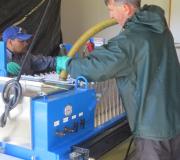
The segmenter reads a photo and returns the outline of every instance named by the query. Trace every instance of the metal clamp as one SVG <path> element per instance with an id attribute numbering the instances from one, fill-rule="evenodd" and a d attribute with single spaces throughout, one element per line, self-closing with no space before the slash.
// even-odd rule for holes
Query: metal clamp
<path id="1" fill-rule="evenodd" d="M 69 156 L 70 160 L 88 160 L 89 158 L 89 150 L 87 149 L 75 146 L 73 146 L 72 149 L 72 151 Z"/>

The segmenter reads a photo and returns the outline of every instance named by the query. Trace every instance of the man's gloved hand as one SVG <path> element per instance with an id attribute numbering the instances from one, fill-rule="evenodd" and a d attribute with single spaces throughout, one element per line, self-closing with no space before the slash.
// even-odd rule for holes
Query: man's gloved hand
<path id="1" fill-rule="evenodd" d="M 20 65 L 14 62 L 11 62 L 7 63 L 7 72 L 14 76 L 17 76 L 21 68 Z"/>
<path id="2" fill-rule="evenodd" d="M 59 74 L 62 70 L 66 70 L 66 65 L 67 61 L 71 58 L 67 56 L 59 56 L 57 57 L 56 58 L 56 73 Z"/>

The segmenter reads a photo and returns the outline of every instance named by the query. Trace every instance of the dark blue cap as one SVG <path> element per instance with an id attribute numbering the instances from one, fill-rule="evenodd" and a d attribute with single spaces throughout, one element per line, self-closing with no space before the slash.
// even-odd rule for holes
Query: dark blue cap
<path id="1" fill-rule="evenodd" d="M 2 36 L 3 41 L 5 42 L 9 39 L 15 39 L 24 40 L 28 40 L 33 36 L 30 34 L 25 33 L 21 27 L 13 26 L 9 26 L 11 27 L 6 28 L 3 33 Z"/>

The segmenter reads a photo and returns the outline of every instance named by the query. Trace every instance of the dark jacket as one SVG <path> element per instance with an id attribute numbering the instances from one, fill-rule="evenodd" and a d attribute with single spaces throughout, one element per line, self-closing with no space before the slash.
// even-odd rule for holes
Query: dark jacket
<path id="1" fill-rule="evenodd" d="M 180 67 L 177 56 L 172 35 L 168 27 L 165 19 L 163 10 L 159 7 L 155 6 L 148 6 L 146 5 L 135 13 L 133 17 L 128 20 L 124 26 L 124 30 L 117 36 L 109 40 L 108 44 L 94 50 L 90 55 L 83 59 L 71 59 L 67 65 L 67 71 L 72 77 L 76 77 L 80 75 L 84 76 L 91 81 L 101 81 L 112 78 L 115 78 L 117 83 L 118 89 L 123 101 L 124 106 L 128 116 L 130 126 L 132 131 L 135 136 L 157 140 L 168 139 L 180 134 Z"/>
<path id="2" fill-rule="evenodd" d="M 34 55 L 30 54 L 27 59 L 23 68 L 22 74 L 33 75 L 33 74 L 46 71 L 55 70 L 56 66 L 56 57 L 47 56 L 39 55 Z M 22 55 L 16 54 L 11 53 L 8 49 L 7 51 L 7 60 L 8 62 L 12 61 L 18 63 L 21 67 L 24 58 L 25 56 L 25 54 L 20 54 Z"/>

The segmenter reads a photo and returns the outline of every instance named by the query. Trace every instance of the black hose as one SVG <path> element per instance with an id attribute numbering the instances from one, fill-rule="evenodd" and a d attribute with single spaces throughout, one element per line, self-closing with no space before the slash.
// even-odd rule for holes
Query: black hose
<path id="1" fill-rule="evenodd" d="M 38 35 L 43 23 L 45 18 L 46 18 L 46 15 L 52 0 L 49 0 L 48 4 L 47 5 L 43 15 L 41 19 L 40 24 L 39 24 L 34 36 L 32 40 L 32 42 L 26 54 L 22 63 L 20 71 L 17 77 L 17 80 L 18 82 L 21 77 L 22 72 L 27 59 L 33 48 L 36 42 Z"/>
<path id="2" fill-rule="evenodd" d="M 12 109 L 16 107 L 16 106 L 19 102 L 21 98 L 22 93 L 22 89 L 20 83 L 17 81 L 13 79 L 13 80 L 8 81 L 5 85 L 3 89 L 2 96 L 3 101 L 5 105 L 5 110 L 3 114 L 1 115 L 0 120 L 0 127 L 4 127 L 6 124 L 7 119 L 9 115 L 9 113 Z"/>
<path id="3" fill-rule="evenodd" d="M 23 60 L 20 71 L 17 77 L 17 78 L 11 80 L 6 83 L 3 90 L 2 94 L 2 98 L 4 102 L 5 106 L 5 109 L 3 114 L 1 115 L 0 120 L 0 127 L 4 127 L 6 125 L 7 119 L 9 115 L 9 113 L 12 109 L 16 107 L 16 106 L 19 102 L 22 96 L 22 88 L 20 83 L 19 82 L 19 81 L 21 77 L 22 72 L 27 59 L 33 48 L 38 36 L 39 32 L 46 17 L 46 15 L 48 11 L 50 5 L 52 1 L 53 0 L 49 0 L 43 15 L 34 36 L 32 40 L 32 42 Z"/>
<path id="4" fill-rule="evenodd" d="M 127 160 L 131 146 L 134 140 L 134 138 L 132 137 L 129 143 L 129 145 L 125 156 L 124 160 Z"/>

